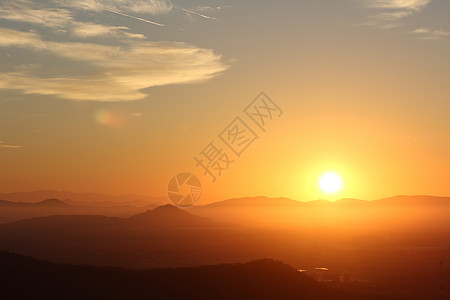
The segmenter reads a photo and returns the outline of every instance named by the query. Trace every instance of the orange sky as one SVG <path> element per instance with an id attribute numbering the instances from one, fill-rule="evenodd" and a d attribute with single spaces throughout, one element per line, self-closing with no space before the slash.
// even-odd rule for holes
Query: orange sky
<path id="1" fill-rule="evenodd" d="M 450 124 L 448 120 L 450 109 L 448 82 L 449 75 L 450 21 L 444 12 L 450 8 L 450 4 L 442 1 L 395 1 L 389 7 L 382 1 L 353 2 L 349 1 L 287 1 L 281 5 L 268 1 L 226 1 L 220 6 L 210 6 L 209 2 L 194 1 L 184 8 L 204 14 L 208 18 L 175 9 L 177 2 L 161 1 L 160 6 L 147 6 L 136 12 L 119 1 L 99 1 L 96 9 L 66 2 L 49 16 L 47 8 L 55 8 L 54 0 L 40 4 L 21 2 L 0 4 L 0 192 L 46 189 L 163 196 L 169 179 L 179 172 L 192 172 L 202 180 L 205 195 L 203 200 L 258 195 L 290 197 L 301 200 L 351 198 L 374 199 L 397 194 L 419 194 L 450 195 Z M 195 165 L 194 158 L 213 140 L 238 116 L 245 118 L 244 109 L 263 90 L 283 109 L 283 115 L 273 120 L 265 133 L 255 126 L 258 138 L 214 184 Z M 340 193 L 327 196 L 318 187 L 319 176 L 328 170 L 340 173 L 345 183 Z M 162 26 L 107 11 L 112 10 L 157 23 Z M 45 17 L 32 19 L 33 12 Z"/>

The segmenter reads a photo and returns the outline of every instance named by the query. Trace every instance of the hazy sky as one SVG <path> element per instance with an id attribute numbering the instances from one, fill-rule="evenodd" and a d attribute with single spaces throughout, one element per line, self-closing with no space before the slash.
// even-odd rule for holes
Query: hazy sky
<path id="1" fill-rule="evenodd" d="M 450 195 L 450 2 L 442 0 L 354 0 L 260 1 L 58 0 L 32 1 L 2 0 L 0 7 L 0 192 L 26 191 L 39 189 L 163 195 L 170 178 L 179 172 L 193 172 L 202 181 L 205 195 L 217 198 L 257 195 L 282 196 L 305 200 L 345 197 L 372 199 L 399 194 Z M 262 90 L 283 110 L 283 115 L 272 120 L 264 132 L 246 116 L 244 109 Z M 239 157 L 223 144 L 219 135 L 237 116 L 259 136 Z M 213 184 L 194 160 L 212 141 L 234 161 Z M 344 188 L 338 195 L 328 196 L 321 193 L 316 182 L 325 171 L 335 171 L 343 176 Z"/>

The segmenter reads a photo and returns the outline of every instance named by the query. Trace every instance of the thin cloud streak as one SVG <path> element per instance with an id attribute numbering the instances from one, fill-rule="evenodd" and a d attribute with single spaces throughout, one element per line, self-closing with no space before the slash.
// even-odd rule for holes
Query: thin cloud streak
<path id="1" fill-rule="evenodd" d="M 216 20 L 216 18 L 212 17 L 196 12 L 182 8 L 178 7 L 175 7 L 175 8 L 188 13 L 196 15 L 202 17 L 206 19 Z"/>
<path id="2" fill-rule="evenodd" d="M 125 38 L 140 39 L 144 39 L 145 37 L 144 35 L 127 32 L 128 28 L 123 26 L 107 26 L 93 23 L 73 22 L 71 32 L 74 36 L 82 38 L 99 37 Z"/>
<path id="3" fill-rule="evenodd" d="M 23 148 L 23 146 L 19 145 L 14 145 L 4 144 L 4 142 L 2 141 L 0 141 L 0 148 L 9 149 L 14 149 Z"/>
<path id="4" fill-rule="evenodd" d="M 419 10 L 433 1 L 431 0 L 370 0 L 366 2 L 369 7 L 377 8 L 398 9 Z"/>
<path id="5" fill-rule="evenodd" d="M 415 30 L 410 33 L 418 35 L 423 39 L 434 40 L 441 40 L 447 37 L 448 36 L 450 36 L 450 32 L 445 31 L 441 30 L 432 30 L 425 28 L 419 28 Z"/>
<path id="6" fill-rule="evenodd" d="M 166 25 L 159 23 L 155 22 L 145 19 L 133 16 L 117 11 L 116 11 L 109 9 L 105 9 L 105 11 L 106 11 L 123 16 L 127 17 L 144 22 L 154 25 L 163 27 Z"/>

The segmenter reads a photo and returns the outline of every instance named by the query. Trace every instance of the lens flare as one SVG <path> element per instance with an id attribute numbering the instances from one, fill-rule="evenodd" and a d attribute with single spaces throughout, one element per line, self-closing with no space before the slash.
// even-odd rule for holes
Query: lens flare
<path id="1" fill-rule="evenodd" d="M 95 111 L 94 117 L 95 121 L 99 124 L 107 127 L 114 128 L 119 128 L 123 126 L 124 122 L 123 117 L 119 114 L 112 112 L 108 110 L 100 110 L 96 112 Z"/>

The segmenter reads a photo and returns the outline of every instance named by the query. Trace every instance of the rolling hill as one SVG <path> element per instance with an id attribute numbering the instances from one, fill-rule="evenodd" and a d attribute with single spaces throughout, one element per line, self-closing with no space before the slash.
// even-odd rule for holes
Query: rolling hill
<path id="1" fill-rule="evenodd" d="M 175 256 L 180 257 L 178 261 L 186 261 L 188 266 L 193 264 L 191 252 L 198 251 L 207 251 L 204 245 L 212 242 L 216 244 L 224 241 L 228 241 L 234 236 L 237 226 L 218 222 L 191 214 L 171 205 L 165 205 L 143 213 L 126 218 L 95 215 L 56 215 L 32 218 L 5 224 L 0 224 L 0 249 L 6 249 L 10 251 L 58 262 L 73 262 L 100 265 L 125 266 L 167 266 L 167 256 Z"/>
<path id="2" fill-rule="evenodd" d="M 80 265 L 71 265 L 50 263 L 15 254 L 0 252 L 2 295 L 9 299 L 194 299 L 198 300 L 205 299 L 269 299 L 338 300 L 377 299 L 368 295 L 359 295 L 330 288 L 298 272 L 291 267 L 280 262 L 267 259 L 238 264 L 227 264 L 182 268 L 158 269 L 139 271 L 133 271 L 115 268 L 95 267 Z"/>
<path id="3" fill-rule="evenodd" d="M 128 218 L 110 217 L 98 215 L 56 215 L 32 218 L 5 224 L 0 224 L 0 239 L 17 236 L 23 237 L 28 236 L 36 238 L 40 236 L 69 236 L 84 234 L 96 234 L 100 235 L 110 233 L 118 234 L 126 230 L 128 235 L 133 231 L 150 231 L 162 229 L 176 228 L 180 229 L 187 228 L 213 228 L 231 226 L 202 217 L 196 216 L 171 205 L 164 205 L 137 215 L 132 216 Z"/>

